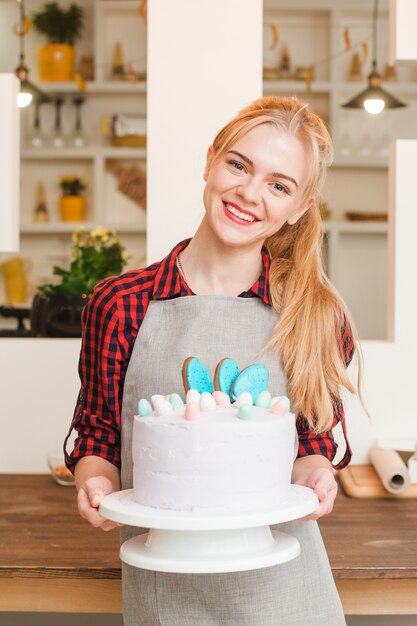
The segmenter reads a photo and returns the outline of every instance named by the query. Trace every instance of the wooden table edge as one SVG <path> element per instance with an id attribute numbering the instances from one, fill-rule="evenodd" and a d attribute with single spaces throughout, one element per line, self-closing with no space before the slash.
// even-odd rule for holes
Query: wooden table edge
<path id="1" fill-rule="evenodd" d="M 121 580 L 117 578 L 111 579 L 106 578 L 52 577 L 34 578 L 26 576 L 18 577 L 16 572 L 12 577 L 0 578 L 0 611 L 76 613 L 99 613 L 120 614 L 122 610 Z M 417 615 L 417 579 L 371 579 L 357 578 L 341 579 L 336 578 L 335 582 L 340 595 L 345 615 Z"/>

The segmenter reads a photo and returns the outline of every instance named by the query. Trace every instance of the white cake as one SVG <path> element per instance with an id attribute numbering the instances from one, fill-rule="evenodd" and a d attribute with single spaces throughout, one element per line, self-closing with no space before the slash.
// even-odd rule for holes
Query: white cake
<path id="1" fill-rule="evenodd" d="M 278 505 L 286 500 L 289 494 L 291 474 L 294 456 L 295 422 L 294 415 L 285 410 L 283 415 L 275 414 L 272 409 L 250 406 L 250 418 L 239 418 L 238 405 L 216 406 L 200 411 L 197 419 L 185 418 L 187 406 L 174 409 L 166 415 L 163 410 L 143 417 L 135 416 L 133 430 L 133 478 L 134 500 L 141 505 L 163 509 L 191 511 L 253 511 Z"/>

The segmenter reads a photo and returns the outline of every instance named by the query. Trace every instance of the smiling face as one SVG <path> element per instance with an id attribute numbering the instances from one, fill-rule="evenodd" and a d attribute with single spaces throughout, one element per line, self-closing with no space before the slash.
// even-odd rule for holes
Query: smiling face
<path id="1" fill-rule="evenodd" d="M 252 129 L 219 157 L 214 157 L 212 148 L 209 148 L 205 177 L 204 201 L 207 219 L 213 231 L 222 242 L 234 246 L 262 245 L 267 238 L 277 232 L 287 222 L 293 225 L 309 207 L 311 201 L 303 198 L 308 176 L 308 165 L 306 149 L 300 139 L 270 124 L 261 124 Z"/>

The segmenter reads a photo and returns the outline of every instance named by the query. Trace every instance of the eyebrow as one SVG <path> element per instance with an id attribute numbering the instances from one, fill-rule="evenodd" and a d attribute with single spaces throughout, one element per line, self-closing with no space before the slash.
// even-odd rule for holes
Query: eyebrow
<path id="1" fill-rule="evenodd" d="M 287 180 L 292 182 L 298 190 L 298 185 L 295 179 L 285 174 L 276 172 L 274 172 L 270 174 L 270 175 L 277 178 L 283 178 Z M 253 162 L 246 156 L 239 152 L 234 150 L 230 150 L 227 154 L 234 154 L 240 157 L 240 158 L 251 166 L 253 166 Z"/>

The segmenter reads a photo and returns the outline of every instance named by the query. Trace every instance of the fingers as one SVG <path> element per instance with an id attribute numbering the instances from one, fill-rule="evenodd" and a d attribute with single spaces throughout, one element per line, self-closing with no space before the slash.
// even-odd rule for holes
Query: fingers
<path id="1" fill-rule="evenodd" d="M 337 487 L 332 490 L 329 493 L 323 501 L 322 500 L 316 510 L 307 516 L 304 517 L 303 520 L 317 520 L 323 516 L 329 514 L 333 510 L 333 506 L 334 502 L 337 492 Z"/>
<path id="2" fill-rule="evenodd" d="M 98 508 L 105 495 L 108 495 L 112 490 L 112 486 L 110 481 L 103 477 L 96 477 L 88 480 L 80 487 L 78 494 L 78 508 L 80 515 L 94 527 L 107 531 L 119 526 L 117 523 L 106 519 L 99 514 Z"/>
<path id="3" fill-rule="evenodd" d="M 308 485 L 313 489 L 317 496 L 319 501 L 319 505 L 315 511 L 302 519 L 307 520 L 316 520 L 325 515 L 331 513 L 337 493 L 337 482 L 336 482 L 332 472 L 324 468 L 313 473 L 309 478 Z"/>

